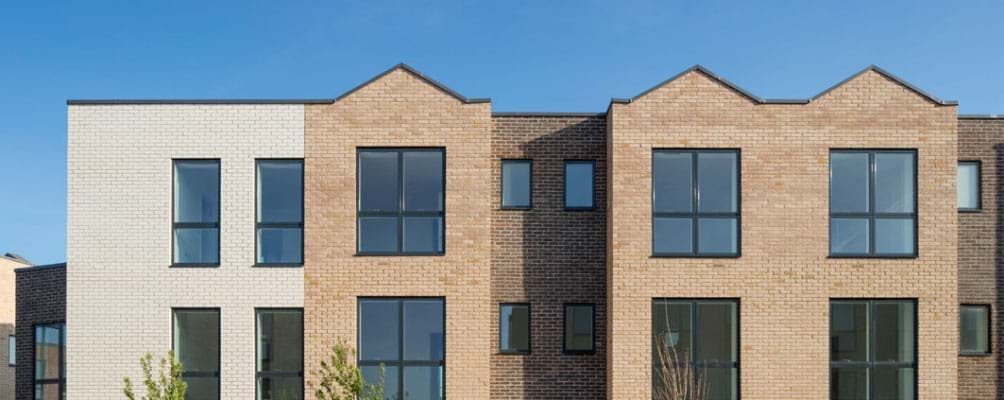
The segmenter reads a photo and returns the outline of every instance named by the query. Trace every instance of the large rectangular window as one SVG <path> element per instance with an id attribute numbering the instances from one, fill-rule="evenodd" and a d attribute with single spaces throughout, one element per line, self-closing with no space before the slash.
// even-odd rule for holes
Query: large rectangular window
<path id="1" fill-rule="evenodd" d="M 218 309 L 173 309 L 173 315 L 174 322 L 173 329 L 173 346 L 176 356 L 183 366 L 182 374 L 183 380 L 187 383 L 186 400 L 212 400 L 220 398 L 220 313 Z"/>
<path id="2" fill-rule="evenodd" d="M 358 154 L 358 175 L 357 252 L 362 255 L 440 255 L 444 253 L 445 232 L 445 153 L 443 149 L 359 149 Z"/>
<path id="3" fill-rule="evenodd" d="M 303 160 L 257 160 L 256 233 L 256 264 L 266 266 L 298 266 L 303 264 Z"/>
<path id="4" fill-rule="evenodd" d="M 40 400 L 60 400 L 65 398 L 65 326 L 62 322 L 52 324 L 36 325 L 34 331 L 35 340 L 34 345 L 34 398 Z"/>
<path id="5" fill-rule="evenodd" d="M 384 399 L 442 400 L 445 395 L 444 375 L 445 361 L 445 304 L 443 299 L 427 298 L 394 299 L 388 298 L 360 298 L 359 303 L 358 364 L 365 380 L 371 383 L 379 383 L 381 364 L 384 368 Z"/>
<path id="6" fill-rule="evenodd" d="M 959 161 L 957 168 L 957 206 L 960 211 L 978 211 L 981 207 L 981 194 L 980 181 L 981 166 L 979 161 Z"/>
<path id="7" fill-rule="evenodd" d="M 830 255 L 840 257 L 913 257 L 917 256 L 916 223 L 916 152 L 911 150 L 887 150 L 883 151 L 841 150 L 830 153 Z"/>
<path id="8" fill-rule="evenodd" d="M 594 177 L 595 161 L 591 160 L 566 160 L 564 166 L 564 200 L 565 208 L 571 210 L 590 210 L 594 208 Z"/>
<path id="9" fill-rule="evenodd" d="M 831 400 L 851 399 L 873 400 L 884 399 L 910 400 L 916 398 L 916 303 L 912 300 L 832 300 L 830 306 L 830 347 L 831 359 L 830 384 Z"/>
<path id="10" fill-rule="evenodd" d="M 566 354 L 585 353 L 593 353 L 595 350 L 595 304 L 564 304 L 564 332 L 563 349 Z"/>
<path id="11" fill-rule="evenodd" d="M 531 349 L 530 344 L 530 305 L 526 303 L 518 303 L 514 304 L 502 304 L 500 307 L 500 352 L 505 353 L 529 353 Z"/>
<path id="12" fill-rule="evenodd" d="M 699 398 L 735 400 L 739 398 L 739 305 L 737 300 L 700 299 L 654 299 L 652 304 L 653 370 L 653 398 L 672 398 L 671 394 L 684 390 L 704 394 Z"/>
<path id="13" fill-rule="evenodd" d="M 173 219 L 173 253 L 172 264 L 178 266 L 215 266 L 219 265 L 220 203 L 220 160 L 174 160 Z"/>
<path id="14" fill-rule="evenodd" d="M 529 209 L 532 205 L 532 164 L 531 160 L 502 160 L 502 193 L 501 206 L 505 209 Z"/>
<path id="15" fill-rule="evenodd" d="M 302 400 L 304 395 L 303 330 L 303 309 L 260 309 L 256 311 L 257 323 L 257 345 L 256 349 L 257 359 L 257 400 Z"/>
<path id="16" fill-rule="evenodd" d="M 653 211 L 652 236 L 653 256 L 665 256 L 734 257 L 739 255 L 740 241 L 739 201 L 740 197 L 740 159 L 738 150 L 654 150 L 652 164 L 652 207 Z"/>
<path id="17" fill-rule="evenodd" d="M 990 311 L 990 305 L 962 305 L 960 311 L 960 353 L 963 355 L 985 355 L 990 354 L 990 343 L 989 341 L 991 328 L 989 315 Z"/>
<path id="18" fill-rule="evenodd" d="M 12 367 L 16 366 L 16 336 L 10 335 L 8 338 L 8 365 Z"/>

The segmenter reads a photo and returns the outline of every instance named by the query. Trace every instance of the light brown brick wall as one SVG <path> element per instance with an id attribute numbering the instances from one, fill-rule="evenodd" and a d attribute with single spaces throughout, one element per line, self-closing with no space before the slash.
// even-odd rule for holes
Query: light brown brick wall
<path id="1" fill-rule="evenodd" d="M 609 116 L 611 128 L 609 211 L 610 227 L 608 371 L 609 399 L 646 399 L 651 397 L 651 299 L 655 297 L 740 297 L 741 395 L 743 399 L 820 399 L 828 397 L 829 372 L 828 315 L 830 298 L 918 298 L 919 399 L 951 399 L 957 397 L 957 225 L 955 205 L 956 108 L 936 105 L 871 70 L 807 105 L 759 105 L 695 70 L 629 104 L 613 104 Z M 742 257 L 735 259 L 651 259 L 651 152 L 653 148 L 705 148 L 741 148 L 742 170 Z M 915 259 L 828 259 L 828 156 L 831 148 L 912 148 L 918 150 L 919 257 Z"/>

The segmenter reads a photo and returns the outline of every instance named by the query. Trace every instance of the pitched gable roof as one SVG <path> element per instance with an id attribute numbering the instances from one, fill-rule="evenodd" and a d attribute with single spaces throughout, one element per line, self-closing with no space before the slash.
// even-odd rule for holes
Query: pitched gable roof
<path id="1" fill-rule="evenodd" d="M 331 101 L 336 102 L 352 94 L 370 84 L 397 70 L 402 70 L 419 78 L 425 82 L 464 103 L 470 104 L 473 103 L 485 103 L 490 102 L 490 98 L 474 98 L 470 99 L 462 95 L 443 84 L 431 78 L 410 66 L 404 63 L 400 63 L 349 90 Z"/>

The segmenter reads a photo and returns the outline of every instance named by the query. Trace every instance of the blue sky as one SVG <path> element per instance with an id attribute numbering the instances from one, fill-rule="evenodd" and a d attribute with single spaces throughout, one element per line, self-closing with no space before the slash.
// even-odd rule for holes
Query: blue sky
<path id="1" fill-rule="evenodd" d="M 494 111 L 604 111 L 611 97 L 630 97 L 698 62 L 762 98 L 806 98 L 874 63 L 939 97 L 959 100 L 961 113 L 1004 113 L 1004 3 L 998 0 L 936 1 L 576 1 L 349 1 L 255 1 L 73 2 L 39 1 L 0 5 L 0 210 L 0 252 L 17 252 L 39 264 L 65 261 L 66 147 L 66 98 L 332 98 L 399 62 L 407 63 L 469 97 L 492 97 Z"/>

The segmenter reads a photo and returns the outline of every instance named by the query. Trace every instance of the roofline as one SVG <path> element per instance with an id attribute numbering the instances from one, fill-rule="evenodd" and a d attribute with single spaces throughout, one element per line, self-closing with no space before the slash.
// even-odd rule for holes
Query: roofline
<path id="1" fill-rule="evenodd" d="M 362 83 L 335 98 L 332 102 L 336 102 L 350 95 L 396 70 L 400 69 L 408 72 L 423 80 L 429 84 L 435 87 L 466 104 L 481 103 L 490 103 L 490 98 L 468 98 L 455 91 L 408 65 L 404 63 L 400 63 Z"/>
<path id="2" fill-rule="evenodd" d="M 605 112 L 492 112 L 491 117 L 604 117 L 608 114 Z"/>
<path id="3" fill-rule="evenodd" d="M 1004 119 L 1004 114 L 959 114 L 957 119 Z"/>
<path id="4" fill-rule="evenodd" d="M 15 273 L 27 272 L 39 270 L 50 269 L 63 268 L 67 267 L 65 262 L 63 263 L 51 264 L 45 265 L 31 266 L 18 268 L 14 269 Z"/>

